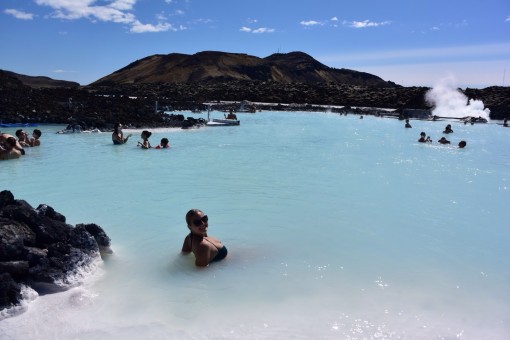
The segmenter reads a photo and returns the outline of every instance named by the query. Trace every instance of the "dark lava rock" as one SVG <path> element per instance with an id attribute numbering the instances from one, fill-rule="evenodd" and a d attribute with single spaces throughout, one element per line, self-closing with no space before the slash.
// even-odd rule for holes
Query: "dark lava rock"
<path id="1" fill-rule="evenodd" d="M 90 264 L 102 254 L 111 253 L 110 244 L 110 239 L 101 227 L 95 224 L 80 224 L 73 226 L 65 223 L 66 218 L 49 206 L 41 203 L 36 210 L 25 201 L 15 199 L 11 192 L 3 190 L 0 194 L 0 310 L 17 305 L 22 297 L 21 291 L 22 285 L 29 286 L 41 294 L 64 290 L 71 285 L 70 276 L 82 267 Z"/>

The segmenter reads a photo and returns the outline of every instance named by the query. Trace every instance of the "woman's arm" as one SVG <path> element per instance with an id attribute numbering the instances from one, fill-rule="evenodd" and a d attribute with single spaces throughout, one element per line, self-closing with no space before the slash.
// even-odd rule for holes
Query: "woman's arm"
<path id="1" fill-rule="evenodd" d="M 184 240 L 181 252 L 188 253 L 192 251 L 189 240 L 189 234 Z"/>

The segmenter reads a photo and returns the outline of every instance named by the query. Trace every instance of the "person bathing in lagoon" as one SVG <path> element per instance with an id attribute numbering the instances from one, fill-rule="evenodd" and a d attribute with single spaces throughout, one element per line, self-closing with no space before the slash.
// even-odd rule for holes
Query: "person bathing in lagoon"
<path id="1" fill-rule="evenodd" d="M 444 128 L 446 129 L 442 132 L 445 134 L 453 133 L 453 131 L 450 124 L 449 124 Z"/>
<path id="2" fill-rule="evenodd" d="M 16 142 L 16 146 L 13 148 L 18 151 L 19 151 L 21 155 L 25 155 L 25 151 L 21 145 L 12 135 L 5 133 L 0 133 L 0 145 L 4 144 L 4 148 L 5 148 L 5 144 L 8 138 L 13 137 Z"/>
<path id="3" fill-rule="evenodd" d="M 445 137 L 443 137 L 439 140 L 437 141 L 441 144 L 450 144 L 450 140 L 449 142 Z"/>
<path id="4" fill-rule="evenodd" d="M 459 148 L 463 148 L 467 145 L 466 141 L 463 140 L 459 142 L 458 146 Z"/>
<path id="5" fill-rule="evenodd" d="M 29 137 L 28 136 L 26 132 L 21 129 L 18 129 L 15 133 L 15 134 L 18 139 L 19 144 L 23 147 L 31 146 Z"/>
<path id="6" fill-rule="evenodd" d="M 32 132 L 32 137 L 30 140 L 30 145 L 34 147 L 36 146 L 40 146 L 40 140 L 39 140 L 42 134 L 42 132 L 38 129 L 34 129 L 33 134 Z"/>
<path id="7" fill-rule="evenodd" d="M 505 117 L 503 123 L 503 127 L 508 127 L 509 126 L 508 123 L 508 118 Z"/>
<path id="8" fill-rule="evenodd" d="M 192 251 L 195 256 L 195 265 L 199 267 L 204 267 L 208 265 L 212 262 L 223 260 L 227 255 L 228 252 L 226 247 L 216 238 L 208 236 L 207 232 L 208 226 L 208 216 L 198 209 L 190 209 L 185 217 L 188 229 L 191 231 L 184 240 L 182 248 L 182 254 L 188 254 Z"/>
<path id="9" fill-rule="evenodd" d="M 421 132 L 420 135 L 420 140 L 419 138 L 418 142 L 423 143 L 432 142 L 431 138 L 428 135 L 427 138 L 425 132 Z"/>
<path id="10" fill-rule="evenodd" d="M 10 136 L 11 137 L 6 138 L 4 142 L 0 143 L 0 160 L 4 160 L 20 158 L 22 154 L 16 147 L 17 143 L 16 139 L 14 137 Z"/>
<path id="11" fill-rule="evenodd" d="M 121 123 L 116 123 L 114 126 L 114 130 L 112 134 L 112 140 L 114 145 L 116 145 L 125 144 L 131 136 L 131 134 L 127 135 L 125 139 L 124 137 Z"/>
<path id="12" fill-rule="evenodd" d="M 167 138 L 162 138 L 159 145 L 154 148 L 157 149 L 170 148 L 169 141 Z"/>
<path id="13" fill-rule="evenodd" d="M 142 142 L 138 142 L 137 146 L 139 146 L 143 149 L 147 149 L 151 148 L 151 146 L 149 140 L 148 141 L 149 137 L 153 134 L 149 131 L 145 130 L 143 130 L 141 134 Z"/>
<path id="14" fill-rule="evenodd" d="M 409 119 L 406 119 L 405 128 L 412 128 L 412 126 L 410 124 Z"/>

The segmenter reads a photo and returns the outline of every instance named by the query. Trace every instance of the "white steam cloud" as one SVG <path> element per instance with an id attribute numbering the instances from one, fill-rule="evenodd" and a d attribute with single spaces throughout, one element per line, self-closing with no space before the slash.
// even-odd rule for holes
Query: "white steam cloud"
<path id="1" fill-rule="evenodd" d="M 426 101 L 434 107 L 432 114 L 441 117 L 459 118 L 471 116 L 472 117 L 481 117 L 489 120 L 490 109 L 484 108 L 484 104 L 481 100 L 473 99 L 469 99 L 456 87 L 454 78 L 451 76 L 440 80 L 432 89 L 430 89 L 426 94 Z"/>

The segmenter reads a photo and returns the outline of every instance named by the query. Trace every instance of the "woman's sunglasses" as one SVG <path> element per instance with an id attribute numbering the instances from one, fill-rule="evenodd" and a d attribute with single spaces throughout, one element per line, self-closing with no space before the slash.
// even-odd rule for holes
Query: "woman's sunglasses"
<path id="1" fill-rule="evenodd" d="M 208 222 L 208 216 L 206 215 L 205 214 L 202 218 L 196 219 L 192 221 L 193 225 L 197 227 L 201 226 L 203 222 L 204 224 Z"/>

